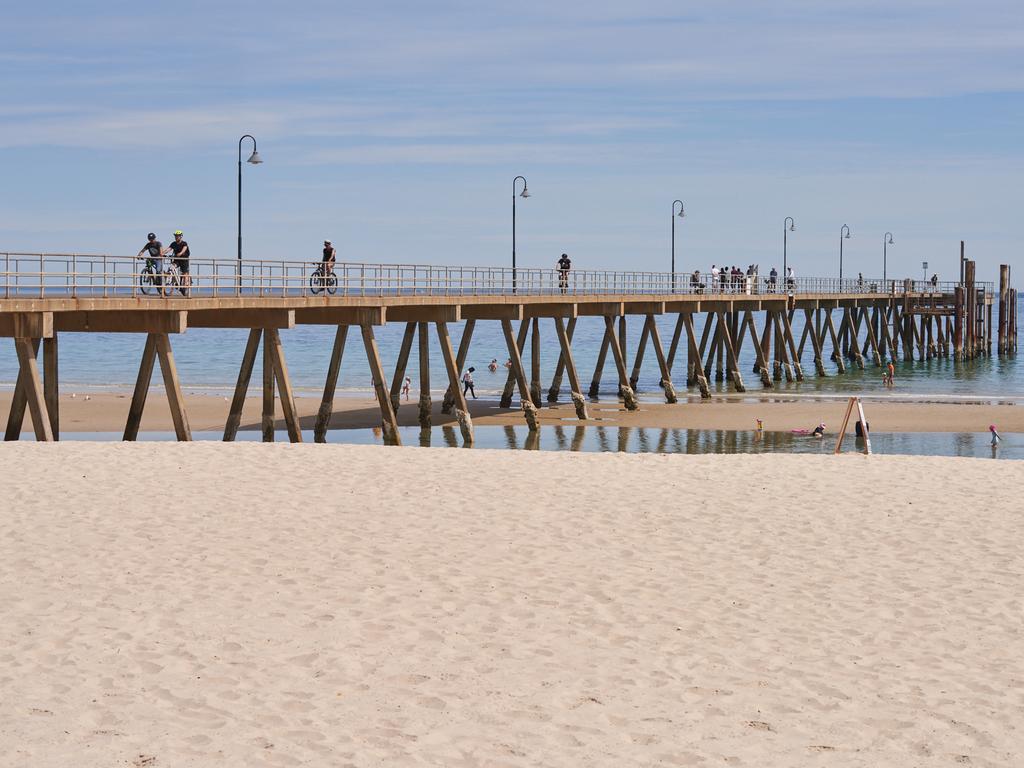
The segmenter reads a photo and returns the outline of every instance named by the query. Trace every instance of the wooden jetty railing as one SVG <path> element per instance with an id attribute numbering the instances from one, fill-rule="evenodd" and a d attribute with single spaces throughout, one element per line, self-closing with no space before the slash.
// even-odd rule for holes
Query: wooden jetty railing
<path id="1" fill-rule="evenodd" d="M 746 391 L 738 360 L 746 342 L 755 354 L 754 370 L 764 388 L 803 378 L 804 349 L 811 351 L 816 376 L 824 376 L 827 354 L 839 373 L 892 359 L 923 360 L 942 355 L 963 361 L 990 354 L 994 330 L 999 355 L 1016 352 L 1016 291 L 1009 287 L 1009 266 L 1000 268 L 999 317 L 993 326 L 993 285 L 975 281 L 975 262 L 965 259 L 963 282 L 800 278 L 781 284 L 763 276 L 717 278 L 704 274 L 573 270 L 563 282 L 556 270 L 473 267 L 336 264 L 336 293 L 324 292 L 313 274 L 318 262 L 191 260 L 192 288 L 188 296 L 145 295 L 138 277 L 143 261 L 131 257 L 0 253 L 0 337 L 12 337 L 20 366 L 4 439 L 18 439 L 28 410 L 37 440 L 59 438 L 58 341 L 59 333 L 112 332 L 147 334 L 124 434 L 126 441 L 137 437 L 154 368 L 159 363 L 178 440 L 192 439 L 170 339 L 190 327 L 249 328 L 223 438 L 235 439 L 259 350 L 262 345 L 262 439 L 273 441 L 277 397 L 290 440 L 301 441 L 302 434 L 279 330 L 300 324 L 329 325 L 336 331 L 322 399 L 314 427 L 314 440 L 324 441 L 332 416 L 335 391 L 349 329 L 358 326 L 372 377 L 386 441 L 396 443 L 399 394 L 414 340 L 420 351 L 419 424 L 430 425 L 429 336 L 434 325 L 449 380 L 441 411 L 455 414 L 466 442 L 473 442 L 473 427 L 459 381 L 478 321 L 500 321 L 511 364 L 500 406 L 511 407 L 516 390 L 528 425 L 536 431 L 543 392 L 540 364 L 540 320 L 552 320 L 560 355 L 545 399 L 557 403 L 565 376 L 578 418 L 588 418 L 584 388 L 571 347 L 578 317 L 602 317 L 605 331 L 587 393 L 596 398 L 609 351 L 614 362 L 620 396 L 627 410 L 639 407 L 634 393 L 647 347 L 654 349 L 666 402 L 677 402 L 673 373 L 677 358 L 686 360 L 685 382 L 707 399 L 711 376 L 740 392 Z M 406 324 L 393 376 L 387 377 L 373 329 L 389 321 Z M 667 349 L 663 346 L 655 316 L 672 313 L 677 319 Z M 630 315 L 643 321 L 630 368 L 627 329 Z M 448 323 L 466 321 L 456 350 Z M 799 343 L 792 329 L 797 312 L 804 321 Z M 706 316 L 699 335 L 694 317 Z M 43 348 L 42 377 L 36 360 Z"/>

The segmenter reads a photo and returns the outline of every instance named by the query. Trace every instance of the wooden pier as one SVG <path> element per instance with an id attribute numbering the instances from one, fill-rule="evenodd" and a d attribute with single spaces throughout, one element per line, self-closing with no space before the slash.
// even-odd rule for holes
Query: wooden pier
<path id="1" fill-rule="evenodd" d="M 679 388 L 692 388 L 709 399 L 711 377 L 738 392 L 747 391 L 738 359 L 745 345 L 755 353 L 753 373 L 762 389 L 809 376 L 826 376 L 826 355 L 840 375 L 850 367 L 882 366 L 886 360 L 926 360 L 940 356 L 963 362 L 991 354 L 994 335 L 1000 356 L 1016 353 L 1016 291 L 1010 288 L 1010 267 L 1001 266 L 999 289 L 976 282 L 974 261 L 964 261 L 964 280 L 957 284 L 910 281 L 858 281 L 805 278 L 779 287 L 757 277 L 713 284 L 707 275 L 686 284 L 661 273 L 575 273 L 565 287 L 551 270 L 520 270 L 512 284 L 506 270 L 338 264 L 338 294 L 318 291 L 311 265 L 298 262 L 248 263 L 241 279 L 232 270 L 236 262 L 197 262 L 193 268 L 196 286 L 189 297 L 139 295 L 135 259 L 0 254 L 7 271 L 0 273 L 0 337 L 11 337 L 20 367 L 4 439 L 18 440 L 27 410 L 37 440 L 59 440 L 59 334 L 101 332 L 145 334 L 146 339 L 123 439 L 136 440 L 155 366 L 160 368 L 178 441 L 192 438 L 171 340 L 189 328 L 248 328 L 223 439 L 234 441 L 261 346 L 263 440 L 273 441 L 275 405 L 278 398 L 290 441 L 302 441 L 281 331 L 303 324 L 333 327 L 334 341 L 313 439 L 325 442 L 349 332 L 357 330 L 371 373 L 386 443 L 400 443 L 395 416 L 413 342 L 419 347 L 419 422 L 431 426 L 429 335 L 437 335 L 448 382 L 441 410 L 455 415 L 467 444 L 473 442 L 473 427 L 459 381 L 478 322 L 499 322 L 511 362 L 500 406 L 511 407 L 516 394 L 530 430 L 538 429 L 537 408 L 558 401 L 565 378 L 578 418 L 587 419 L 587 397 L 596 397 L 610 352 L 624 408 L 637 409 L 636 384 L 648 347 L 657 361 L 666 402 L 675 403 Z M 578 317 L 602 317 L 606 329 L 586 391 L 572 343 Z M 397 361 L 382 361 L 373 329 L 388 322 L 405 324 Z M 559 359 L 545 394 L 539 351 L 544 342 L 558 344 Z M 658 315 L 674 316 L 674 329 L 666 347 L 655 320 Z M 450 323 L 465 322 L 457 347 L 451 338 Z M 804 321 L 799 340 L 792 331 L 797 315 Z M 627 338 L 638 330 L 638 343 L 631 350 Z M 699 315 L 705 318 L 701 334 L 695 331 Z M 993 326 L 993 304 L 998 300 L 998 315 Z"/>

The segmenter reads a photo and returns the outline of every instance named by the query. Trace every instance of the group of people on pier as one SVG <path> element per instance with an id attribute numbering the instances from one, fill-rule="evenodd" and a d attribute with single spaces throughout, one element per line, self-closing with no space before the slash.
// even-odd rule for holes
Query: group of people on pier
<path id="1" fill-rule="evenodd" d="M 710 271 L 710 288 L 702 280 L 702 275 L 699 269 L 694 270 L 690 279 L 692 293 L 703 293 L 706 289 L 723 293 L 749 294 L 758 292 L 759 264 L 750 264 L 745 271 L 735 265 L 719 267 L 717 264 L 713 264 Z M 777 291 L 779 286 L 779 273 L 773 265 L 765 281 L 765 290 L 770 293 Z M 786 273 L 786 286 L 789 290 L 795 287 L 795 274 L 792 267 L 788 267 Z"/>

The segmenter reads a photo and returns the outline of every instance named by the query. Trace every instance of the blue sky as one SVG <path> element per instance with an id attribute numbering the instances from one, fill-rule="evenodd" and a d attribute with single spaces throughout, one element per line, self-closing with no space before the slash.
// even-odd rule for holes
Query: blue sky
<path id="1" fill-rule="evenodd" d="M 501 265 L 510 261 L 511 179 L 523 173 L 533 196 L 518 205 L 520 265 L 549 266 L 566 250 L 578 267 L 668 269 L 671 200 L 682 198 L 689 214 L 676 230 L 680 270 L 719 263 L 781 265 L 782 220 L 796 218 L 788 256 L 800 275 L 835 275 L 841 225 L 854 231 L 845 248 L 846 273 L 881 274 L 882 233 L 893 231 L 889 275 L 919 276 L 923 259 L 945 279 L 954 275 L 961 238 L 986 280 L 1006 261 L 1024 276 L 1018 227 L 1024 165 L 1024 14 L 1018 1 L 759 2 L 701 3 L 522 2 L 498 5 L 464 2 L 357 4 L 343 2 L 23 4 L 3 0 L 4 44 L 0 51 L 0 250 L 135 253 L 148 231 L 184 230 L 197 256 L 231 258 L 235 251 L 237 138 L 254 133 L 265 164 L 244 169 L 245 254 L 253 258 L 314 259 L 324 236 L 333 238 L 344 261 Z"/>

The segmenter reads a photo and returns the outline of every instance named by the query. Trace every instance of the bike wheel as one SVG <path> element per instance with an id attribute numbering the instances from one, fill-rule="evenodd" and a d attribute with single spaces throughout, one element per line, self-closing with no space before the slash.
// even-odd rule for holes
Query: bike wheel
<path id="1" fill-rule="evenodd" d="M 139 283 L 140 291 L 145 295 L 149 295 L 155 288 L 153 271 L 148 265 L 140 272 L 139 279 Z"/>
<path id="2" fill-rule="evenodd" d="M 337 290 L 337 283 L 338 283 L 336 275 L 332 271 L 328 276 L 326 280 L 326 289 L 329 294 L 334 295 Z"/>
<path id="3" fill-rule="evenodd" d="M 164 272 L 163 287 L 163 296 L 168 297 L 172 296 L 175 289 L 178 285 L 179 281 L 176 273 L 172 271 Z"/>
<path id="4" fill-rule="evenodd" d="M 310 280 L 310 287 L 311 293 L 315 295 L 320 293 L 324 287 L 322 277 L 322 271 L 318 269 L 312 273 Z"/>

